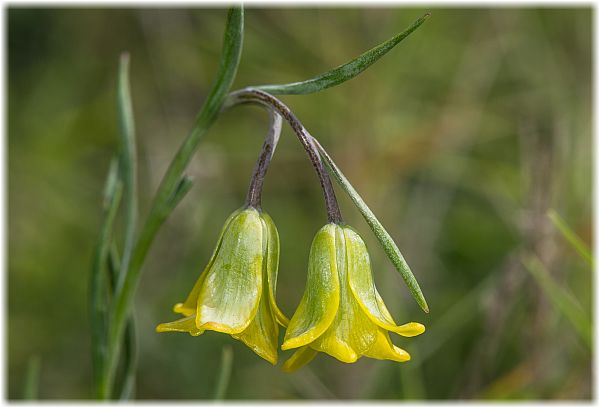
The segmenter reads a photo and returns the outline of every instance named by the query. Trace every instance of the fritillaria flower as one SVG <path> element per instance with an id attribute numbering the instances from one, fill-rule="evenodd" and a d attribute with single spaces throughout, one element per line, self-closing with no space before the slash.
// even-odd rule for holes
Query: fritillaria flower
<path id="1" fill-rule="evenodd" d="M 307 283 L 303 297 L 287 328 L 282 350 L 299 348 L 284 365 L 283 370 L 292 371 L 311 361 L 319 351 L 324 352 L 345 363 L 353 363 L 363 356 L 378 359 L 384 359 L 402 362 L 410 360 L 410 356 L 405 350 L 393 345 L 388 332 L 393 332 L 406 337 L 416 336 L 424 332 L 424 325 L 413 322 L 397 326 L 376 289 L 373 280 L 369 256 L 366 246 L 360 236 L 350 227 L 329 223 L 318 231 L 312 243 L 309 259 Z"/>
<path id="2" fill-rule="evenodd" d="M 257 354 L 273 364 L 277 363 L 278 324 L 286 326 L 288 321 L 275 303 L 275 292 L 279 255 L 279 240 L 276 228 L 272 220 L 267 214 L 252 207 L 248 207 L 233 213 L 226 222 L 212 257 L 185 301 L 174 306 L 174 312 L 182 314 L 183 318 L 172 322 L 159 324 L 156 329 L 159 332 L 186 332 L 194 336 L 201 335 L 206 329 L 229 334 L 234 338 L 241 340 Z"/>

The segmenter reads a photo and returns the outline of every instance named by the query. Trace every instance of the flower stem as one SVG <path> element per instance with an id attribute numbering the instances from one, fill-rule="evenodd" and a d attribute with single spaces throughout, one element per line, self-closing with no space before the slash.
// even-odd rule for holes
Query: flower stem
<path id="1" fill-rule="evenodd" d="M 223 106 L 223 110 L 229 108 L 238 104 L 247 103 L 257 104 L 266 107 L 270 110 L 274 110 L 288 122 L 306 151 L 311 161 L 319 179 L 325 200 L 329 222 L 341 224 L 343 221 L 339 207 L 331 181 L 316 147 L 310 134 L 289 108 L 282 102 L 271 94 L 252 88 L 246 88 L 241 90 L 230 93 Z"/>
<path id="2" fill-rule="evenodd" d="M 246 201 L 246 205 L 259 209 L 261 208 L 262 189 L 265 176 L 280 136 L 282 124 L 282 117 L 275 111 L 270 109 L 271 120 L 269 132 L 266 137 L 262 147 L 260 155 L 255 166 L 248 192 Z"/>

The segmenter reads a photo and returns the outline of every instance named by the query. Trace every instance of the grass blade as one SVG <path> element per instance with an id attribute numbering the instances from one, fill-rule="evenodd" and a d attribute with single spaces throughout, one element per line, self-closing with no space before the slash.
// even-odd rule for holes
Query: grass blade
<path id="1" fill-rule="evenodd" d="M 107 383 L 112 384 L 117 366 L 121 341 L 125 328 L 142 265 L 160 227 L 167 217 L 170 211 L 165 211 L 165 206 L 169 205 L 180 185 L 183 173 L 196 150 L 202 138 L 215 120 L 230 89 L 236 74 L 240 59 L 243 41 L 243 22 L 244 12 L 242 6 L 230 8 L 228 14 L 224 37 L 220 64 L 217 75 L 206 100 L 202 107 L 192 130 L 178 150 L 160 184 L 147 219 L 140 233 L 132 255 L 130 264 L 126 272 L 121 278 L 115 292 L 115 299 L 111 312 L 108 349 L 110 361 L 105 374 L 108 378 Z"/>
<path id="2" fill-rule="evenodd" d="M 97 397 L 101 397 L 106 391 L 107 384 L 104 380 L 103 375 L 107 354 L 107 294 L 108 290 L 105 269 L 108 259 L 113 225 L 120 201 L 122 192 L 122 184 L 119 178 L 118 160 L 114 159 L 111 163 L 105 186 L 103 202 L 102 219 L 98 240 L 95 252 L 90 283 L 90 312 L 92 344 L 94 391 Z"/>
<path id="3" fill-rule="evenodd" d="M 26 400 L 35 400 L 39 399 L 39 389 L 40 367 L 41 369 L 40 358 L 37 356 L 31 356 L 29 359 L 27 368 L 25 381 L 23 393 L 23 398 Z"/>
<path id="4" fill-rule="evenodd" d="M 278 85 L 262 85 L 253 87 L 272 94 L 305 94 L 314 93 L 338 85 L 351 79 L 358 75 L 378 60 L 419 27 L 431 14 L 427 13 L 417 20 L 403 32 L 378 45 L 354 59 L 318 76 L 304 81 Z"/>
<path id="5" fill-rule="evenodd" d="M 523 260 L 523 263 L 526 268 L 533 276 L 552 303 L 568 320 L 588 347 L 592 347 L 592 335 L 591 320 L 582 309 L 578 302 L 573 297 L 573 296 L 562 287 L 553 279 L 539 258 L 533 254 Z"/>
<path id="6" fill-rule="evenodd" d="M 418 283 L 401 253 L 390 235 L 385 229 L 361 197 L 317 140 L 313 138 L 311 139 L 316 146 L 330 172 L 336 179 L 357 207 L 381 244 L 384 250 L 404 280 L 411 294 L 422 309 L 428 314 L 429 308 Z"/>
<path id="7" fill-rule="evenodd" d="M 590 266 L 593 266 L 594 260 L 591 251 L 587 245 L 579 237 L 567 224 L 564 220 L 553 208 L 547 211 L 547 215 L 555 226 L 561 233 L 562 235 L 572 246 L 580 255 L 584 259 L 588 262 Z"/>
<path id="8" fill-rule="evenodd" d="M 130 314 L 127 324 L 123 341 L 123 371 L 120 383 L 120 390 L 113 391 L 113 397 L 122 400 L 128 400 L 133 398 L 135 393 L 135 381 L 137 353 L 137 346 L 135 336 L 135 323 L 133 318 Z M 116 247 L 113 243 L 110 250 L 107 261 L 109 294 L 113 294 L 120 267 L 120 262 Z"/>
<path id="9" fill-rule="evenodd" d="M 215 390 L 214 399 L 217 400 L 223 400 L 225 397 L 231 374 L 232 367 L 233 361 L 233 353 L 232 349 L 230 345 L 225 345 L 222 350 L 221 363 L 220 370 Z"/>
<path id="10" fill-rule="evenodd" d="M 125 215 L 124 222 L 124 244 L 118 281 L 125 273 L 128 267 L 133 248 L 137 224 L 137 167 L 134 120 L 129 77 L 129 53 L 124 53 L 120 56 L 118 75 L 118 107 L 120 131 L 120 150 L 119 159 L 120 177 L 123 182 L 124 191 L 123 194 Z"/>

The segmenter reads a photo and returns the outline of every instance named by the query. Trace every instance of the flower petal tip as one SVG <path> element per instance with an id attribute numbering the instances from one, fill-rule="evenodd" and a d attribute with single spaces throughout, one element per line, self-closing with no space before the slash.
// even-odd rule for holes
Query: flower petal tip
<path id="1" fill-rule="evenodd" d="M 195 310 L 184 306 L 184 303 L 178 303 L 174 305 L 172 309 L 174 313 L 182 314 L 186 316 L 188 316 L 192 315 L 195 311 Z"/>
<path id="2" fill-rule="evenodd" d="M 403 325 L 397 327 L 394 332 L 402 336 L 407 337 L 413 337 L 421 334 L 425 332 L 425 327 L 422 323 L 410 322 Z"/>

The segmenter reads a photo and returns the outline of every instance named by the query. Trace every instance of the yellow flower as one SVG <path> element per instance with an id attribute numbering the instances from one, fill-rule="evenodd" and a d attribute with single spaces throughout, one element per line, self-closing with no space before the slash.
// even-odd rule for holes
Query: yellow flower
<path id="1" fill-rule="evenodd" d="M 159 324 L 156 328 L 157 332 L 187 332 L 193 336 L 201 335 L 206 329 L 229 334 L 233 337 L 242 341 L 257 354 L 273 364 L 277 363 L 278 325 L 287 326 L 288 320 L 275 304 L 275 292 L 279 255 L 279 240 L 277 231 L 272 220 L 267 214 L 249 207 L 234 212 L 226 222 L 215 250 L 208 264 L 185 301 L 174 306 L 174 312 L 182 314 L 184 318 L 172 322 Z"/>
<path id="2" fill-rule="evenodd" d="M 309 259 L 307 285 L 302 299 L 288 326 L 282 347 L 283 350 L 299 348 L 283 365 L 284 371 L 293 371 L 311 361 L 318 351 L 324 352 L 345 363 L 353 363 L 363 356 L 378 359 L 386 359 L 401 362 L 411 359 L 408 353 L 392 344 L 388 331 L 407 337 L 411 337 L 423 333 L 425 329 L 422 324 L 412 322 L 400 326 L 396 325 L 374 285 L 369 256 L 366 246 L 360 236 L 351 228 L 330 223 L 319 230 L 312 243 Z"/>

